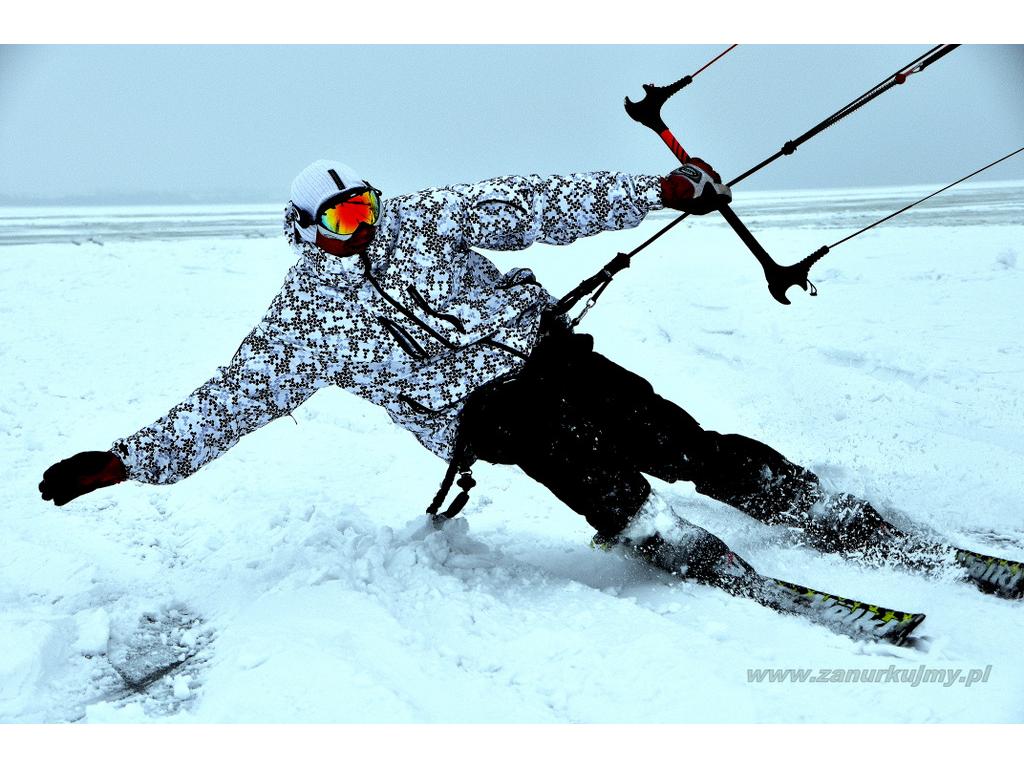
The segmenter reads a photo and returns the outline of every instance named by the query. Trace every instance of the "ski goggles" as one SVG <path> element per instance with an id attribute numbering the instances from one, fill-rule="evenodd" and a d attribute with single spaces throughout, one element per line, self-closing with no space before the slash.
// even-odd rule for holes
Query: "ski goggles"
<path id="1" fill-rule="evenodd" d="M 373 188 L 348 190 L 341 196 L 329 199 L 318 208 L 316 219 L 317 226 L 327 234 L 337 237 L 346 238 L 354 233 L 360 224 L 374 225 L 378 222 L 380 214 L 380 191 Z"/>

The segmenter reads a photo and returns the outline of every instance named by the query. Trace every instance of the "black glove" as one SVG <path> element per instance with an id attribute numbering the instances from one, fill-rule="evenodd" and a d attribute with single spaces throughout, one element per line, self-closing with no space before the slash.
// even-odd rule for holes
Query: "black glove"
<path id="1" fill-rule="evenodd" d="M 664 205 L 693 215 L 702 215 L 718 209 L 722 205 L 731 202 L 731 191 L 727 185 L 721 183 L 721 177 L 710 165 L 698 158 L 691 158 L 689 162 L 661 179 L 662 198 Z"/>
<path id="2" fill-rule="evenodd" d="M 43 479 L 38 487 L 44 501 L 53 501 L 55 505 L 62 506 L 73 499 L 97 489 L 115 484 L 127 480 L 127 471 L 119 457 L 110 452 L 91 451 L 79 453 L 52 466 L 44 472 Z"/>

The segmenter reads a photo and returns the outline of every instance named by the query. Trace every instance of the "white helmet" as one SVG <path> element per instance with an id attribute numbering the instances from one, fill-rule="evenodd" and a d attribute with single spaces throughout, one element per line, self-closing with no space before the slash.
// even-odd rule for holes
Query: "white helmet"
<path id="1" fill-rule="evenodd" d="M 291 189 L 291 202 L 298 212 L 297 228 L 302 239 L 313 244 L 316 240 L 316 212 L 325 201 L 351 189 L 370 187 L 348 164 L 327 160 L 317 160 L 309 165 L 294 179 Z"/>

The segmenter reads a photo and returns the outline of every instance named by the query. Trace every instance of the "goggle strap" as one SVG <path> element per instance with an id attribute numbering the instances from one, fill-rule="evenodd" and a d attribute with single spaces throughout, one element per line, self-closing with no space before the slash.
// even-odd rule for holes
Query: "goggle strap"
<path id="1" fill-rule="evenodd" d="M 293 203 L 293 207 L 297 214 L 297 222 L 300 228 L 306 228 L 314 223 L 315 219 L 308 211 L 298 206 Z"/>

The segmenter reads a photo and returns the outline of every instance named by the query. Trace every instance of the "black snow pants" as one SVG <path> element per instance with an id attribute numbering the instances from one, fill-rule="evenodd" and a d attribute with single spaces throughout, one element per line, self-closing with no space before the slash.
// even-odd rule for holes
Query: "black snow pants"
<path id="1" fill-rule="evenodd" d="M 656 394 L 648 381 L 593 351 L 593 337 L 559 330 L 540 341 L 518 377 L 483 387 L 468 399 L 462 421 L 462 439 L 473 456 L 492 463 L 517 465 L 590 523 L 603 536 L 614 537 L 631 521 L 652 491 L 644 473 L 668 482 L 691 481 L 698 492 L 733 506 L 762 521 L 804 527 L 812 521 L 808 510 L 823 497 L 816 475 L 784 458 L 779 452 L 751 438 L 706 430 L 682 408 Z M 873 529 L 884 523 L 870 507 L 866 520 L 861 508 L 857 525 Z M 821 547 L 828 549 L 829 531 L 818 531 Z"/>

